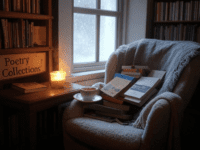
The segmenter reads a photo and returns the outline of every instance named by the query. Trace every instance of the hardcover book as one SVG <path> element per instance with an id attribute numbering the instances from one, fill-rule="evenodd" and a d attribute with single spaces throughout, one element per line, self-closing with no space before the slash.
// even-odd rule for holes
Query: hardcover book
<path id="1" fill-rule="evenodd" d="M 46 87 L 45 85 L 34 82 L 29 82 L 27 83 L 12 83 L 12 88 L 22 92 L 24 93 L 28 93 L 42 91 L 46 89 L 47 89 L 47 85 Z"/>
<path id="2" fill-rule="evenodd" d="M 115 98 L 105 95 L 107 94 L 103 94 L 101 95 L 103 99 L 109 101 L 113 103 L 120 104 L 120 105 L 123 104 L 123 100 L 122 102 L 123 97 L 119 97 L 121 96 Z"/>
<path id="3" fill-rule="evenodd" d="M 136 78 L 124 75 L 117 73 L 116 73 L 114 77 L 114 79 L 113 79 L 101 89 L 102 92 L 112 97 L 115 97 L 120 94 L 120 92 L 130 84 L 134 82 L 135 80 L 136 82 Z"/>
<path id="4" fill-rule="evenodd" d="M 134 97 L 126 96 L 124 98 L 125 103 L 126 102 L 137 106 L 140 107 L 151 98 L 151 96 L 155 94 L 157 91 L 156 89 L 153 89 L 152 92 L 151 92 L 142 99 L 132 98 Z"/>
<path id="5" fill-rule="evenodd" d="M 159 82 L 160 80 L 159 78 L 151 77 L 141 77 L 135 84 L 124 93 L 124 96 L 127 96 L 139 99 L 141 99 L 150 93 L 156 86 Z"/>
<path id="6" fill-rule="evenodd" d="M 103 105 L 109 107 L 115 108 L 118 109 L 125 111 L 129 111 L 130 110 L 130 106 L 128 105 L 124 105 L 123 103 L 123 105 L 111 102 L 104 100 L 103 101 Z"/>

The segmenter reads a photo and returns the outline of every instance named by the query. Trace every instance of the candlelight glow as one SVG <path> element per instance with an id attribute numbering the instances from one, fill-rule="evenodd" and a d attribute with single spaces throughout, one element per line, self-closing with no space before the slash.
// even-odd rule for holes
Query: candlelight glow
<path id="1" fill-rule="evenodd" d="M 58 81 L 65 80 L 66 74 L 66 72 L 62 71 L 53 71 L 55 72 L 51 72 L 51 81 Z"/>
<path id="2" fill-rule="evenodd" d="M 51 87 L 58 88 L 62 88 L 64 84 L 66 81 L 66 72 L 61 70 L 62 71 L 54 71 L 50 73 L 51 79 Z"/>

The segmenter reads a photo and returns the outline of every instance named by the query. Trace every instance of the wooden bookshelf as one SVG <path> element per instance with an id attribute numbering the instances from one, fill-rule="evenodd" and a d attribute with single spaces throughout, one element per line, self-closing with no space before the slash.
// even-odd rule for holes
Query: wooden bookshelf
<path id="1" fill-rule="evenodd" d="M 10 23 L 11 28 L 7 27 L 8 31 L 7 30 L 10 42 L 10 43 L 14 43 L 14 34 L 15 28 L 14 24 L 15 22 L 19 22 L 19 24 L 17 24 L 17 31 L 19 28 L 19 34 L 17 37 L 20 42 L 20 46 L 18 43 L 17 47 L 12 45 L 8 47 L 2 46 L 0 46 L 0 55 L 18 54 L 29 53 L 34 53 L 45 52 L 46 54 L 46 63 L 47 65 L 46 72 L 41 74 L 44 83 L 45 82 L 49 81 L 50 72 L 52 71 L 52 18 L 53 20 L 52 11 L 52 0 L 16 0 L 16 2 L 14 5 L 14 1 L 4 0 L 0 3 L 0 23 L 2 28 L 3 25 L 1 20 L 5 20 L 9 23 Z M 28 32 L 28 34 L 34 34 L 32 27 L 34 28 L 36 26 L 46 27 L 46 44 L 41 46 L 33 44 L 33 36 L 35 35 L 28 36 L 32 39 L 30 40 L 28 39 L 31 44 L 23 46 L 23 42 L 27 42 L 26 39 L 24 41 L 23 35 L 27 37 L 26 32 Z M 19 77 L 15 79 L 1 80 L 0 81 L 0 89 L 1 89 L 7 84 L 18 81 L 20 79 Z M 38 82 L 40 81 L 41 82 L 40 76 L 36 75 L 33 75 L 33 78 L 27 77 L 26 76 L 22 77 L 26 83 L 29 79 L 32 81 Z M 28 26 L 32 29 L 26 30 L 27 26 L 33 22 L 33 26 Z M 1 42 L 1 44 L 4 43 L 5 38 L 0 38 Z M 28 25 L 22 25 L 20 24 L 21 22 L 26 23 L 26 20 Z M 24 33 L 20 31 L 24 29 Z M 0 33 L 0 37 L 1 35 L 5 33 Z M 1 32 L 3 32 L 3 29 L 1 29 Z M 31 30 L 30 32 L 28 31 Z"/>
<path id="2" fill-rule="evenodd" d="M 181 0 L 149 0 L 147 5 L 147 10 L 148 18 L 147 16 L 146 37 L 148 38 L 152 38 L 166 40 L 186 40 L 198 42 L 200 43 L 200 1 L 198 0 L 187 0 L 185 1 Z"/>
<path id="3" fill-rule="evenodd" d="M 11 83 L 16 82 L 34 82 L 45 83 L 49 85 L 50 77 L 50 73 L 52 70 L 52 22 L 53 18 L 52 13 L 52 0 L 0 0 L 0 57 L 5 55 L 10 56 L 13 54 L 26 54 L 45 53 L 46 61 L 45 66 L 46 70 L 40 73 L 32 75 L 26 75 L 19 77 L 2 80 L 0 80 L 0 93 L 5 93 L 4 90 L 10 90 Z M 14 99 L 18 96 L 15 95 L 11 98 L 9 103 L 7 100 L 3 101 L 3 97 L 1 94 L 0 99 L 0 147 L 3 149 L 36 149 L 37 143 L 41 140 L 40 136 L 36 138 L 37 133 L 35 131 L 37 130 L 36 125 L 41 122 L 37 122 L 37 114 L 41 113 L 40 111 L 48 112 L 48 122 L 55 123 L 47 128 L 53 129 L 58 133 L 57 123 L 53 121 L 56 119 L 58 120 L 57 115 L 57 102 L 53 105 L 41 104 L 43 108 L 39 107 L 39 106 L 33 109 L 31 107 L 36 105 L 25 104 L 19 101 L 17 103 Z M 24 33 L 20 31 L 24 27 L 19 24 L 16 26 L 20 28 L 13 28 L 15 21 L 20 23 L 24 21 L 25 22 L 27 21 L 30 25 L 33 21 L 33 26 L 45 27 L 46 31 L 46 44 L 40 45 L 37 44 L 23 45 L 23 37 L 22 39 Z M 8 24 L 6 25 L 7 33 L 10 34 L 9 40 L 13 43 L 15 38 L 12 33 L 15 29 L 19 29 L 19 33 L 18 38 L 20 45 L 16 47 L 11 44 L 9 47 L 2 46 L 2 41 L 4 45 L 4 42 L 2 24 L 2 19 L 10 23 L 12 27 L 10 29 Z M 23 95 L 22 93 L 22 97 L 26 97 L 26 101 L 30 99 L 29 95 Z M 28 31 L 30 35 L 35 32 L 30 31 L 25 29 L 24 32 Z M 37 93 L 32 98 L 37 100 L 38 96 Z M 17 109 L 12 114 L 7 112 Z M 28 39 L 30 43 L 32 43 L 33 37 L 30 38 L 32 39 Z M 35 129 L 32 134 L 32 127 Z M 56 116 L 53 119 L 51 115 Z M 39 108 L 41 110 L 34 111 Z M 49 98 L 44 98 L 45 101 Z M 10 95 L 10 92 L 7 93 Z M 53 136 L 55 133 L 52 133 Z M 47 95 L 49 94 L 47 91 Z"/>

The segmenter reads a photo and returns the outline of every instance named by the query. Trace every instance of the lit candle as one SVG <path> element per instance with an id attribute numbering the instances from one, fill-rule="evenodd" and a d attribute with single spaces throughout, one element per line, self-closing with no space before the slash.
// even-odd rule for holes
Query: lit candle
<path id="1" fill-rule="evenodd" d="M 63 88 L 63 86 L 66 81 L 66 72 L 64 71 L 54 71 L 50 73 L 51 79 L 51 87 L 56 88 Z"/>

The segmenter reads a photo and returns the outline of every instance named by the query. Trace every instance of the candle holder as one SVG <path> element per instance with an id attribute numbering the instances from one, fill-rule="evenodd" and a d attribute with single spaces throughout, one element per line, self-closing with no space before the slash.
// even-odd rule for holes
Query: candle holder
<path id="1" fill-rule="evenodd" d="M 66 72 L 64 71 L 54 71 L 50 73 L 51 83 L 51 87 L 54 88 L 63 88 L 64 86 L 65 81 L 66 83 Z"/>

